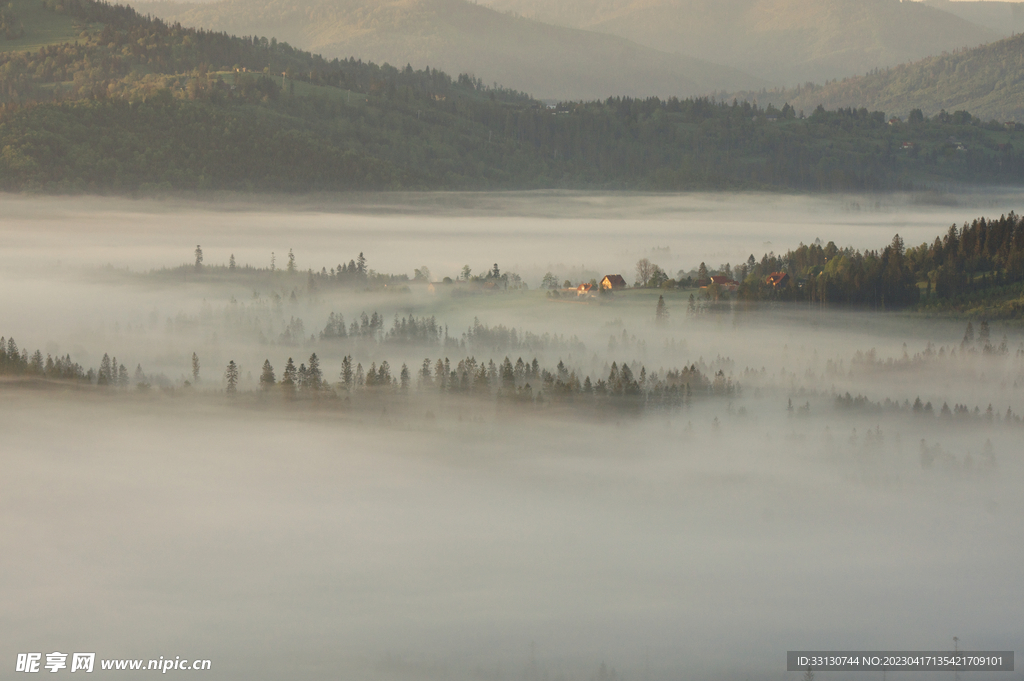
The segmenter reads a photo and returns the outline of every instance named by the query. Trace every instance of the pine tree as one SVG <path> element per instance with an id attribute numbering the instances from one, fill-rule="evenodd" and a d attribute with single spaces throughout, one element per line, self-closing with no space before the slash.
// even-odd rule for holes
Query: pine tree
<path id="1" fill-rule="evenodd" d="M 235 393 L 237 389 L 237 385 L 239 374 L 238 368 L 233 359 L 228 364 L 225 373 L 225 377 L 227 381 L 227 392 L 231 394 Z"/>
<path id="2" fill-rule="evenodd" d="M 311 391 L 320 391 L 323 387 L 323 378 L 319 363 L 319 359 L 314 351 L 309 358 L 309 365 L 306 372 L 306 388 Z"/>
<path id="3" fill-rule="evenodd" d="M 97 385 L 109 385 L 111 382 L 111 361 L 109 355 L 105 353 L 101 361 L 100 367 L 97 378 Z"/>
<path id="4" fill-rule="evenodd" d="M 974 343 L 975 335 L 973 324 L 969 321 L 966 329 L 964 337 L 962 342 L 962 346 L 970 345 Z"/>
<path id="5" fill-rule="evenodd" d="M 668 317 L 668 312 L 666 304 L 663 295 L 660 295 L 658 301 L 656 308 L 656 320 L 661 323 L 666 322 Z"/>
<path id="6" fill-rule="evenodd" d="M 351 355 L 346 355 L 342 361 L 342 369 L 340 374 L 341 384 L 343 389 L 350 393 L 353 387 L 354 375 Z"/>
<path id="7" fill-rule="evenodd" d="M 260 381 L 261 388 L 265 391 L 272 389 L 276 382 L 276 377 L 273 368 L 268 359 L 266 359 L 263 366 Z"/>
<path id="8" fill-rule="evenodd" d="M 500 376 L 501 389 L 510 389 L 515 387 L 515 370 L 508 356 L 507 355 L 501 365 Z"/>
<path id="9" fill-rule="evenodd" d="M 235 257 L 232 253 L 230 256 L 229 263 L 229 270 L 234 271 L 236 268 L 236 264 Z"/>
<path id="10" fill-rule="evenodd" d="M 195 385 L 199 383 L 200 377 L 200 362 L 198 357 L 195 351 L 192 356 L 192 372 Z"/>
<path id="11" fill-rule="evenodd" d="M 289 249 L 288 256 L 288 261 L 286 269 L 287 273 L 292 274 L 296 273 L 296 268 L 295 257 L 293 253 L 292 249 Z"/>
<path id="12" fill-rule="evenodd" d="M 296 388 L 297 371 L 292 358 L 289 356 L 282 377 L 281 384 L 282 388 L 289 394 L 294 392 Z"/>
<path id="13" fill-rule="evenodd" d="M 443 391 L 446 386 L 447 372 L 445 368 L 445 363 L 439 358 L 436 363 L 434 369 L 435 382 L 439 389 L 439 390 Z"/>
<path id="14" fill-rule="evenodd" d="M 200 245 L 197 245 L 194 253 L 195 255 L 195 268 L 197 271 L 202 269 L 203 264 L 203 253 Z"/>
<path id="15" fill-rule="evenodd" d="M 980 325 L 978 340 L 981 345 L 985 347 L 990 345 L 990 328 L 987 320 L 983 320 Z"/>
<path id="16" fill-rule="evenodd" d="M 403 363 L 400 374 L 400 387 L 403 392 L 407 392 L 409 388 L 410 380 L 410 373 L 407 365 Z"/>

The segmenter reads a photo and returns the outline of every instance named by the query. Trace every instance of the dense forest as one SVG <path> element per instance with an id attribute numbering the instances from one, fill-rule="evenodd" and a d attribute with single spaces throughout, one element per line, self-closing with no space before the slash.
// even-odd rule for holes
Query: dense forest
<path id="1" fill-rule="evenodd" d="M 899 234 L 883 249 L 862 251 L 837 247 L 833 242 L 803 245 L 780 256 L 765 254 L 759 262 L 753 255 L 735 269 L 724 265 L 719 271 L 739 279 L 738 298 L 750 300 L 781 299 L 826 304 L 869 306 L 876 309 L 909 307 L 916 304 L 921 309 L 969 309 L 985 303 L 979 313 L 992 317 L 1019 317 L 1024 309 L 1024 219 L 1012 212 L 997 219 L 979 218 L 960 227 L 954 225 L 931 243 L 907 248 Z M 768 282 L 768 276 L 776 272 L 785 272 L 789 277 L 779 286 Z"/>
<path id="2" fill-rule="evenodd" d="M 547 106 L 521 93 L 485 84 L 467 74 L 454 78 L 431 68 L 378 66 L 353 59 L 329 61 L 267 38 L 239 37 L 168 25 L 125 8 L 87 0 L 71 0 L 53 9 L 72 14 L 83 28 L 82 39 L 29 52 L 0 52 L 0 190 L 60 192 L 131 192 L 155 190 L 331 191 L 349 189 L 397 189 L 626 188 L 664 190 L 699 188 L 782 188 L 811 190 L 902 189 L 938 182 L 1018 184 L 1024 175 L 1023 132 L 983 122 L 966 113 L 921 119 L 909 126 L 891 127 L 883 113 L 861 109 L 803 112 L 702 98 L 677 100 L 615 98 Z"/>

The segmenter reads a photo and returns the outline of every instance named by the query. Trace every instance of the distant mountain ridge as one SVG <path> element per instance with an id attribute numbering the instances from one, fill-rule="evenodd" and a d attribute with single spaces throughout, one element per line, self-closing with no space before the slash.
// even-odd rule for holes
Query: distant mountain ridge
<path id="1" fill-rule="evenodd" d="M 989 0 L 920 0 L 923 4 L 955 15 L 970 22 L 997 32 L 1006 37 L 1024 31 L 1024 3 L 1016 2 Z"/>
<path id="2" fill-rule="evenodd" d="M 784 90 L 737 93 L 736 97 L 766 105 L 770 103 L 780 107 L 786 103 L 809 113 L 819 105 L 829 110 L 849 107 L 883 111 L 891 116 L 906 117 L 913 109 L 920 109 L 926 117 L 944 110 L 950 113 L 963 109 L 984 120 L 1014 121 L 1024 123 L 1024 34 L 972 49 L 957 51 L 895 68 L 830 83 L 826 85 Z"/>
<path id="3" fill-rule="evenodd" d="M 262 35 L 331 57 L 354 57 L 398 66 L 435 67 L 451 73 L 470 72 L 487 83 L 494 82 L 549 100 L 597 99 L 615 95 L 677 97 L 700 95 L 723 89 L 743 89 L 761 86 L 763 82 L 738 70 L 683 55 L 670 54 L 611 35 L 549 25 L 501 13 L 465 0 L 223 0 L 208 4 L 134 3 L 139 11 L 182 24 L 243 35 Z"/>
<path id="4" fill-rule="evenodd" d="M 990 42 L 1010 33 L 980 26 L 926 3 L 894 0 L 558 0 L 481 0 L 493 8 L 552 23 L 616 35 L 662 51 L 681 53 L 737 68 L 778 86 L 789 86 L 809 81 L 820 82 L 904 63 L 957 48 Z"/>

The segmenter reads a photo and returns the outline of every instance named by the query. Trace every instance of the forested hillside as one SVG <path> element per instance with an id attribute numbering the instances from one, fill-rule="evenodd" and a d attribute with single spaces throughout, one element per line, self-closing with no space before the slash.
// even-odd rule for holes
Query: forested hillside
<path id="1" fill-rule="evenodd" d="M 789 105 L 780 110 L 700 98 L 683 100 L 613 98 L 548 107 L 519 92 L 487 86 L 466 74 L 454 79 L 437 70 L 398 69 L 354 60 L 327 60 L 267 38 L 237 37 L 185 28 L 138 16 L 132 9 L 83 0 L 68 0 L 60 7 L 85 27 L 78 41 L 0 54 L 0 183 L 3 190 L 119 192 L 210 189 L 289 191 L 414 188 L 421 189 L 607 188 L 663 190 L 745 188 L 828 190 L 909 188 L 939 182 L 1019 184 L 1024 174 L 1024 132 L 987 124 L 963 112 L 903 126 L 887 125 L 885 113 L 858 109 L 830 112 L 820 109 L 803 117 Z"/>
<path id="2" fill-rule="evenodd" d="M 943 111 L 966 110 L 985 120 L 1017 121 L 1024 123 L 1024 34 L 1013 37 L 975 48 L 957 50 L 934 57 L 889 69 L 877 69 L 864 76 L 848 78 L 823 85 L 807 85 L 794 89 L 741 93 L 737 96 L 764 104 L 772 103 L 779 107 L 787 102 L 798 108 L 812 109 L 819 105 L 829 108 L 861 106 L 882 110 L 904 118 L 914 109 L 919 109 L 928 117 Z"/>

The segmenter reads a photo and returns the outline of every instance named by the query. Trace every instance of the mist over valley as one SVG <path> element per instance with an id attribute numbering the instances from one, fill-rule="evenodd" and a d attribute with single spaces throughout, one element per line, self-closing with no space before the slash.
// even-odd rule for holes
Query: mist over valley
<path id="1" fill-rule="evenodd" d="M 209 201 L 4 197 L 1 332 L 20 349 L 76 363 L 92 380 L 49 378 L 6 358 L 0 393 L 4 479 L 4 571 L 13 587 L 4 610 L 5 656 L 28 650 L 94 650 L 107 659 L 182 655 L 213 660 L 213 678 L 554 679 L 785 678 L 784 651 L 794 649 L 945 649 L 1012 650 L 1019 645 L 1021 466 L 1018 446 L 1024 411 L 1024 339 L 1018 321 L 959 313 L 744 299 L 692 283 L 704 262 L 712 274 L 807 244 L 878 250 L 900 233 L 909 250 L 981 215 L 995 221 L 1017 207 L 1015 194 L 816 197 L 740 194 L 643 195 L 539 192 L 516 194 L 396 194 L 271 201 L 228 195 Z M 673 279 L 672 287 L 632 288 L 644 258 Z M 581 297 L 576 285 L 620 273 L 630 287 Z M 282 382 L 289 357 L 305 371 L 290 388 Z M 105 353 L 113 359 L 113 379 L 99 381 Z M 345 385 L 345 358 L 364 373 Z M 315 385 L 309 375 L 313 354 L 323 375 Z M 265 360 L 276 382 L 261 382 Z"/>

